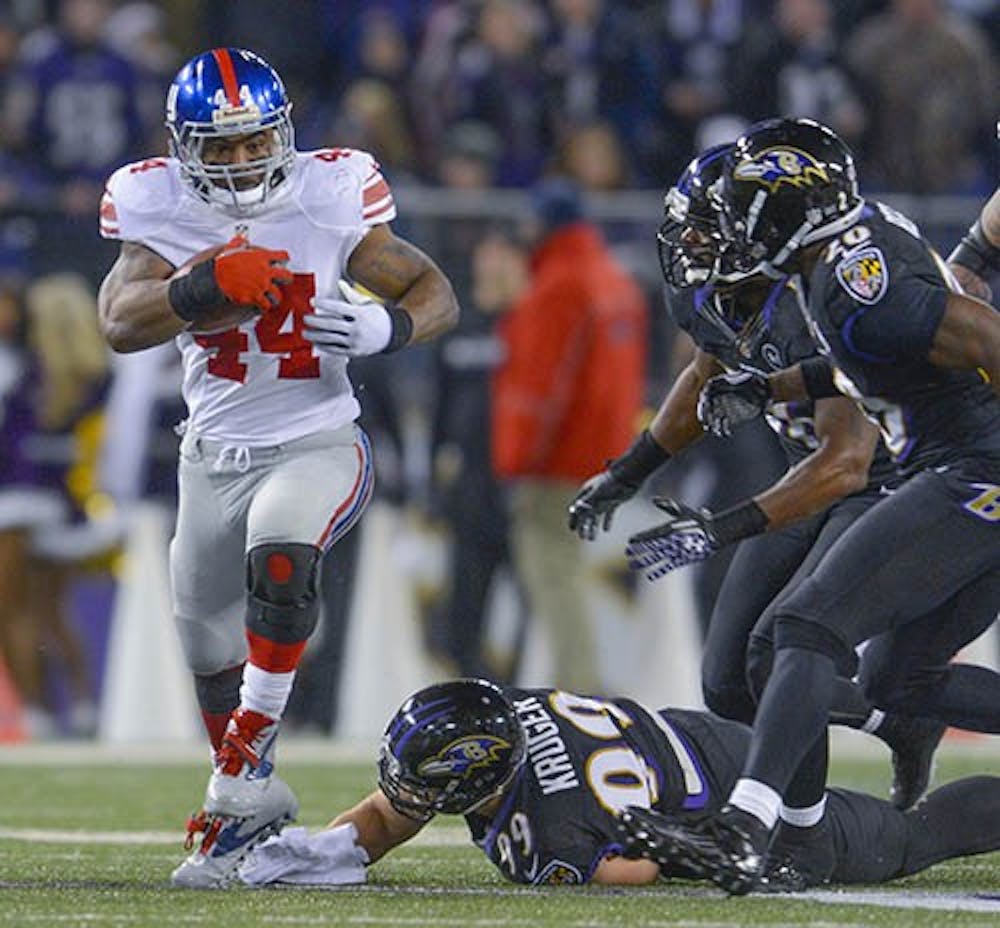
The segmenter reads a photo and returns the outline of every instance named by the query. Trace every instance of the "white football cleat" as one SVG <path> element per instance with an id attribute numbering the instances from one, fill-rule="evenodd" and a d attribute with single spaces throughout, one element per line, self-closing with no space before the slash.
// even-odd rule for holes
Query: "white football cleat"
<path id="1" fill-rule="evenodd" d="M 272 835 L 279 833 L 285 825 L 294 820 L 298 810 L 298 802 L 289 786 L 275 774 L 249 781 L 240 777 L 250 788 L 233 792 L 225 797 L 206 796 L 205 810 L 188 822 L 189 842 L 193 843 L 195 834 L 202 833 L 200 844 L 173 873 L 170 881 L 176 886 L 195 889 L 217 889 L 238 881 L 238 867 L 254 847 Z M 241 809 L 243 813 L 236 815 L 224 812 L 222 808 Z M 238 779 L 226 776 L 226 781 Z M 213 774 L 212 781 L 219 775 Z"/>
<path id="2" fill-rule="evenodd" d="M 294 820 L 298 810 L 298 802 L 288 785 L 273 773 L 273 764 L 267 758 L 271 755 L 278 722 L 259 713 L 240 708 L 232 714 L 215 761 L 215 767 L 208 783 L 203 810 L 188 821 L 186 848 L 194 847 L 195 835 L 201 834 L 200 844 L 172 874 L 172 883 L 177 886 L 200 889 L 222 888 L 238 880 L 237 870 L 252 848 Z"/>

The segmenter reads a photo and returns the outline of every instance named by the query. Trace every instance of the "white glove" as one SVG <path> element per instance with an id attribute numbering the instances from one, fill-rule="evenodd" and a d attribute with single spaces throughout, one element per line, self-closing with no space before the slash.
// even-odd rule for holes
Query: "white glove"
<path id="1" fill-rule="evenodd" d="M 255 847 L 241 864 L 238 871 L 241 881 L 247 885 L 258 886 L 277 883 L 307 885 L 344 885 L 365 883 L 368 853 L 356 844 L 357 832 L 353 823 L 311 834 L 303 827 L 288 828 Z"/>
<path id="2" fill-rule="evenodd" d="M 311 302 L 315 312 L 304 316 L 303 337 L 324 351 L 349 357 L 359 357 L 371 355 L 381 352 L 388 346 L 392 335 L 392 319 L 389 313 L 381 304 L 357 291 L 344 280 L 339 280 L 339 288 L 344 298 L 326 297 L 314 297 Z"/>

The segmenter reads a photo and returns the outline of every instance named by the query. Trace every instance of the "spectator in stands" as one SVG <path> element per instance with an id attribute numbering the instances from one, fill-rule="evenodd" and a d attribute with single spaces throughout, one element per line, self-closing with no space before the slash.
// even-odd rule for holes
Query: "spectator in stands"
<path id="1" fill-rule="evenodd" d="M 570 126 L 607 121 L 629 147 L 643 146 L 652 140 L 659 109 L 655 67 L 649 43 L 642 39 L 640 19 L 620 5 L 603 0 L 552 0 L 550 7 L 553 23 L 541 64 L 549 84 L 546 105 L 558 133 L 562 135 Z"/>
<path id="2" fill-rule="evenodd" d="M 969 21 L 949 13 L 943 0 L 894 0 L 890 11 L 861 23 L 846 45 L 848 63 L 866 89 L 870 116 L 868 136 L 861 152 L 868 184 L 879 189 L 928 193 L 988 192 L 994 183 L 987 175 L 977 147 L 994 125 L 1000 99 L 997 65 L 984 35 Z"/>
<path id="3" fill-rule="evenodd" d="M 111 10 L 110 0 L 60 0 L 57 26 L 30 35 L 22 43 L 19 64 L 8 84 L 5 105 L 5 125 L 11 145 L 21 159 L 42 171 L 51 193 L 51 204 L 63 213 L 45 222 L 40 233 L 50 248 L 39 257 L 52 256 L 51 266 L 41 265 L 41 272 L 72 267 L 96 280 L 110 256 L 93 232 L 92 217 L 97 208 L 106 175 L 117 165 L 136 156 L 149 138 L 151 126 L 143 120 L 141 102 L 147 75 L 105 43 L 104 32 Z"/>
<path id="4" fill-rule="evenodd" d="M 583 190 L 589 192 L 609 192 L 626 188 L 632 182 L 632 170 L 626 150 L 613 125 L 605 121 L 594 121 L 570 127 L 564 134 L 557 155 L 556 165 L 559 171 L 578 183 Z"/>
<path id="5" fill-rule="evenodd" d="M 748 29 L 734 56 L 731 100 L 733 108 L 750 121 L 776 116 L 808 116 L 827 124 L 848 140 L 858 140 L 864 125 L 864 110 L 838 54 L 838 47 L 832 24 L 832 5 L 830 0 L 777 0 L 772 19 L 755 21 Z"/>
<path id="6" fill-rule="evenodd" d="M 676 177 L 694 154 L 699 133 L 707 132 L 705 123 L 726 113 L 732 50 L 744 32 L 750 0 L 662 0 L 656 5 L 660 12 L 654 38 L 659 73 L 661 134 L 656 148 L 643 154 L 649 176 L 659 184 L 664 177 Z"/>
<path id="7" fill-rule="evenodd" d="M 354 148 L 369 151 L 377 158 L 386 177 L 397 187 L 414 182 L 417 165 L 416 153 L 404 101 L 391 84 L 374 78 L 361 78 L 348 86 L 338 100 L 335 117 L 323 145 Z"/>
<path id="8" fill-rule="evenodd" d="M 486 0 L 477 16 L 475 36 L 462 47 L 456 58 L 448 95 L 448 122 L 470 119 L 486 122 L 499 134 L 504 146 L 497 179 L 501 185 L 526 185 L 537 179 L 542 170 L 552 139 L 546 112 L 542 104 L 545 84 L 537 59 L 541 36 L 541 17 L 531 0 Z"/>
<path id="9" fill-rule="evenodd" d="M 555 178 L 537 187 L 533 199 L 539 229 L 531 260 L 529 283 L 501 321 L 500 332 L 507 353 L 493 383 L 492 414 L 493 458 L 496 474 L 512 483 L 512 527 L 515 561 L 533 615 L 544 624 L 554 653 L 557 685 L 582 692 L 601 692 L 602 686 L 584 589 L 582 541 L 566 530 L 566 509 L 580 482 L 626 448 L 634 434 L 644 388 L 647 318 L 646 301 L 640 289 L 612 257 L 597 227 L 585 219 L 577 187 L 567 180 Z"/>

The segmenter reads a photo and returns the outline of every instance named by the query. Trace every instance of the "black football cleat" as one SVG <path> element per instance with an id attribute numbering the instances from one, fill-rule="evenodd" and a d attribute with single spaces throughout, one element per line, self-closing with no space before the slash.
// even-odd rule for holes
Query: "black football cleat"
<path id="1" fill-rule="evenodd" d="M 765 893 L 793 893 L 829 883 L 836 863 L 832 831 L 828 818 L 824 817 L 817 825 L 806 827 L 793 827 L 780 820 L 774 832 L 764 860 L 763 871 L 755 891 Z"/>
<path id="2" fill-rule="evenodd" d="M 904 811 L 913 807 L 925 793 L 932 778 L 934 754 L 947 727 L 944 723 L 935 720 L 887 714 L 875 734 L 888 745 L 892 752 L 891 756 L 893 779 L 890 791 L 890 800 L 895 807 Z"/>
<path id="3" fill-rule="evenodd" d="M 717 815 L 695 818 L 668 814 L 652 810 L 631 806 L 619 815 L 619 833 L 623 840 L 624 857 L 641 856 L 652 860 L 668 871 L 679 867 L 697 878 L 710 880 L 731 895 L 743 895 L 755 888 L 762 866 L 769 832 L 754 816 L 727 805 Z"/>

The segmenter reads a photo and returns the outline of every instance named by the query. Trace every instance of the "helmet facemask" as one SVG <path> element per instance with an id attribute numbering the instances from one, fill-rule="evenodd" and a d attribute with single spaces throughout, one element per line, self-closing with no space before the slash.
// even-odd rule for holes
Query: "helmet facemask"
<path id="1" fill-rule="evenodd" d="M 294 131 L 290 118 L 291 104 L 289 103 L 262 117 L 248 114 L 249 118 L 217 119 L 212 123 L 185 122 L 179 131 L 168 121 L 171 134 L 171 153 L 180 163 L 182 176 L 201 199 L 241 215 L 251 213 L 268 202 L 274 190 L 290 173 L 295 160 Z M 207 141 L 254 135 L 260 132 L 268 132 L 271 152 L 265 157 L 236 164 L 212 163 L 203 158 Z M 244 181 L 258 179 L 256 184 L 247 185 Z"/>
<path id="2" fill-rule="evenodd" d="M 664 198 L 665 217 L 656 235 L 661 271 L 665 280 L 669 285 L 679 289 L 701 286 L 713 280 L 717 272 L 719 257 L 725 244 L 720 229 L 717 198 L 714 189 L 718 183 L 724 155 L 729 146 L 716 146 L 694 159 Z"/>

